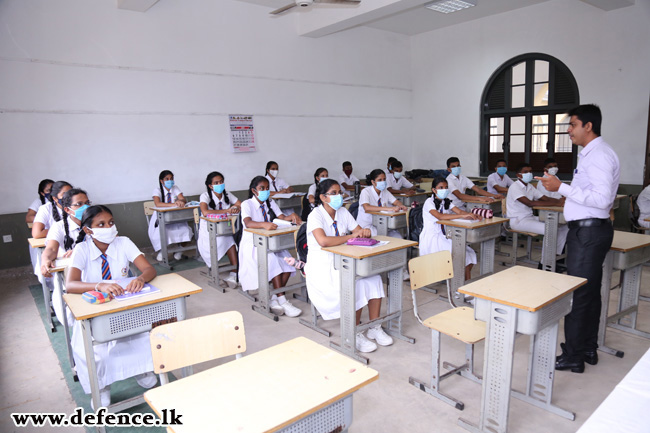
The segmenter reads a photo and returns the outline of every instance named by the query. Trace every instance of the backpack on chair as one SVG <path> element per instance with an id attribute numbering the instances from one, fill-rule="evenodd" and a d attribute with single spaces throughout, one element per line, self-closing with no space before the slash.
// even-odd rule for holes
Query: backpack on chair
<path id="1" fill-rule="evenodd" d="M 351 204 L 348 210 L 354 219 L 356 220 L 358 215 L 359 203 L 360 202 L 356 201 Z"/>
<path id="2" fill-rule="evenodd" d="M 423 228 L 423 204 L 419 204 L 419 205 L 410 209 L 409 216 L 409 238 L 414 241 L 419 242 L 419 237 L 421 232 Z"/>

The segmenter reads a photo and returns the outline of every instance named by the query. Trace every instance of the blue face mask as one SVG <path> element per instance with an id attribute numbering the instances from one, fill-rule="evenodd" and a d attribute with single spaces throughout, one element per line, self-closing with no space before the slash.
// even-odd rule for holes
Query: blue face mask
<path id="1" fill-rule="evenodd" d="M 260 201 L 263 202 L 269 199 L 270 195 L 270 191 L 269 190 L 266 190 L 262 191 L 258 191 L 258 196 L 257 196 Z"/>
<path id="2" fill-rule="evenodd" d="M 174 180 L 166 180 L 168 181 L 164 181 L 164 184 L 167 189 L 171 189 L 174 185 L 175 184 Z"/>
<path id="3" fill-rule="evenodd" d="M 393 173 L 396 180 L 400 179 L 402 175 L 402 173 L 400 172 L 395 172 Z"/>
<path id="4" fill-rule="evenodd" d="M 447 198 L 449 194 L 449 189 L 439 189 L 441 190 L 436 190 L 436 196 L 441 200 L 443 200 Z"/>
<path id="5" fill-rule="evenodd" d="M 213 184 L 213 188 L 214 192 L 220 194 L 224 192 L 225 188 L 225 184 L 223 182 L 222 184 L 214 185 Z"/>
<path id="6" fill-rule="evenodd" d="M 528 184 L 533 178 L 533 173 L 522 173 L 522 177 L 521 179 L 524 183 Z"/>
<path id="7" fill-rule="evenodd" d="M 451 170 L 451 172 L 454 176 L 458 177 L 461 173 L 461 167 L 459 166 L 455 167 L 454 166 Z"/>
<path id="8" fill-rule="evenodd" d="M 51 193 L 45 193 L 44 196 L 46 200 L 49 200 L 51 195 Z"/>
<path id="9" fill-rule="evenodd" d="M 386 181 L 380 181 L 376 183 L 376 186 L 379 191 L 384 191 L 386 188 Z"/>
<path id="10" fill-rule="evenodd" d="M 75 211 L 75 217 L 76 219 L 81 221 L 83 216 L 84 211 L 89 207 L 88 205 L 84 205 L 82 206 L 76 210 Z"/>
<path id="11" fill-rule="evenodd" d="M 507 172 L 507 167 L 497 167 L 496 171 L 500 176 L 504 176 Z"/>
<path id="12" fill-rule="evenodd" d="M 341 194 L 337 194 L 339 195 L 330 196 L 330 199 L 329 206 L 335 210 L 337 210 L 341 208 L 343 204 L 343 197 Z"/>

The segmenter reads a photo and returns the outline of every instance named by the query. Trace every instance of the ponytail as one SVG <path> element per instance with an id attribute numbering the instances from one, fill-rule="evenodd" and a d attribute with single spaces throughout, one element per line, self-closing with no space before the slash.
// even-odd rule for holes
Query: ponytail
<path id="1" fill-rule="evenodd" d="M 433 180 L 432 184 L 432 188 L 436 188 L 440 183 L 445 182 L 443 183 L 448 183 L 446 179 L 444 177 L 438 176 Z M 440 207 L 443 201 L 439 199 L 435 193 L 434 191 L 433 197 L 436 210 L 440 209 Z M 451 200 L 449 198 L 445 198 L 447 199 L 444 199 L 444 209 L 447 210 L 449 209 L 451 204 Z"/>
<path id="2" fill-rule="evenodd" d="M 210 188 L 210 186 L 206 185 L 207 190 L 209 199 L 209 201 L 208 205 L 209 209 L 215 210 L 216 208 L 216 204 L 213 197 L 212 192 L 213 192 Z"/>
<path id="3" fill-rule="evenodd" d="M 64 243 L 64 247 L 65 251 L 72 249 L 73 244 L 73 240 L 70 236 L 69 233 L 68 216 L 66 212 L 63 212 L 63 223 L 65 231 Z"/>
<path id="4" fill-rule="evenodd" d="M 47 186 L 54 183 L 54 181 L 50 179 L 44 179 L 39 183 L 38 190 L 38 196 L 41 202 L 41 204 L 45 204 L 45 200 L 44 191 Z"/>
<path id="5" fill-rule="evenodd" d="M 173 173 L 169 170 L 163 170 L 159 175 L 159 183 L 161 194 L 161 199 L 164 204 L 165 200 L 165 197 L 163 185 L 161 181 L 166 177 L 166 176 L 171 174 L 173 177 Z"/>
<path id="6" fill-rule="evenodd" d="M 67 207 L 68 209 L 72 205 L 72 201 L 73 197 L 80 194 L 87 195 L 86 191 L 78 188 L 72 188 L 66 192 L 61 200 L 61 204 L 64 209 Z M 71 250 L 75 242 L 70 236 L 69 232 L 68 215 L 63 209 L 62 213 L 63 223 L 65 231 L 64 243 L 64 247 L 65 251 Z"/>
<path id="7" fill-rule="evenodd" d="M 211 209 L 216 209 L 216 204 L 214 200 L 213 195 L 212 182 L 215 177 L 220 176 L 225 183 L 225 178 L 220 172 L 214 171 L 209 173 L 206 179 L 205 183 L 208 193 L 210 200 L 207 206 Z M 227 192 L 224 187 L 223 195 L 225 203 L 229 205 L 230 204 L 230 200 Z M 260 177 L 262 176 L 257 176 Z M 250 190 L 249 193 L 250 195 Z"/>
<path id="8" fill-rule="evenodd" d="M 314 176 L 315 185 L 318 185 L 319 183 L 318 179 L 320 174 L 326 171 L 328 171 L 327 169 L 323 167 L 320 167 L 315 171 Z"/>
<path id="9" fill-rule="evenodd" d="M 265 201 L 267 207 L 269 211 L 269 216 L 270 222 L 273 222 L 277 217 L 271 206 L 270 201 L 271 200 L 270 198 Z"/>
<path id="10" fill-rule="evenodd" d="M 54 201 L 54 197 L 58 196 L 58 194 L 64 187 L 68 187 L 72 188 L 72 185 L 65 181 L 58 181 L 53 184 L 51 191 L 50 198 L 49 199 L 52 205 L 52 213 L 53 219 L 57 222 L 61 220 L 61 216 L 59 213 L 58 207 Z"/>

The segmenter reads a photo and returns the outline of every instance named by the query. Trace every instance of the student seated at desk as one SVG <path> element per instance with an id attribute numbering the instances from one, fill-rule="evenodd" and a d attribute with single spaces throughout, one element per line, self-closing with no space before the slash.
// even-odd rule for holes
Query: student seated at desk
<path id="1" fill-rule="evenodd" d="M 265 175 L 269 182 L 270 190 L 270 196 L 272 197 L 279 193 L 291 193 L 295 191 L 287 182 L 280 178 L 278 178 L 279 171 L 279 167 L 276 161 L 269 161 L 266 165 Z"/>
<path id="2" fill-rule="evenodd" d="M 419 238 L 419 250 L 421 256 L 434 253 L 445 250 L 451 251 L 452 247 L 452 240 L 447 238 L 445 226 L 437 223 L 440 220 L 467 219 L 480 221 L 482 218 L 478 215 L 463 210 L 454 205 L 449 198 L 449 192 L 447 180 L 441 177 L 436 177 L 432 184 L 432 189 L 433 195 L 426 200 L 422 209 L 423 221 L 423 228 Z M 465 275 L 465 280 L 470 280 L 472 267 L 477 263 L 477 257 L 476 253 L 470 246 L 466 246 Z"/>
<path id="3" fill-rule="evenodd" d="M 65 192 L 72 188 L 72 185 L 65 181 L 57 181 L 52 186 L 48 202 L 40 206 L 34 218 L 32 229 L 32 238 L 45 238 L 52 225 L 61 220 L 63 210 L 60 202 Z"/>
<path id="4" fill-rule="evenodd" d="M 650 222 L 644 220 L 650 217 L 650 185 L 647 185 L 638 196 L 637 200 L 637 204 L 639 208 L 640 214 L 638 221 L 638 223 L 641 227 L 645 227 L 650 228 Z"/>
<path id="5" fill-rule="evenodd" d="M 487 192 L 494 194 L 499 194 L 505 196 L 507 193 L 509 186 L 512 185 L 513 181 L 510 177 L 507 176 L 507 162 L 503 159 L 499 159 L 496 164 L 495 173 L 490 174 L 487 179 Z"/>
<path id="6" fill-rule="evenodd" d="M 391 163 L 389 171 L 386 175 L 387 179 L 387 188 L 390 193 L 395 194 L 404 194 L 411 195 L 415 194 L 416 187 L 402 175 L 403 165 L 400 161 L 396 160 Z"/>
<path id="7" fill-rule="evenodd" d="M 462 210 L 466 210 L 464 199 L 465 200 L 476 198 L 465 194 L 465 190 L 470 189 L 480 196 L 478 199 L 484 202 L 491 202 L 497 199 L 504 199 L 502 195 L 488 192 L 478 187 L 465 176 L 461 174 L 461 169 L 460 160 L 456 157 L 450 157 L 447 161 L 447 169 L 450 173 L 446 178 L 450 192 L 450 197 L 453 205 Z"/>
<path id="8" fill-rule="evenodd" d="M 262 176 L 257 176 L 251 182 L 249 189 L 249 199 L 244 201 L 241 208 L 241 216 L 243 228 L 250 228 L 268 230 L 277 230 L 277 225 L 272 222 L 276 218 L 298 224 L 302 223 L 300 217 L 294 213 L 290 216 L 283 215 L 275 202 L 270 199 L 269 184 L 268 179 Z M 239 249 L 239 279 L 243 291 L 258 290 L 258 269 L 257 252 L 252 233 L 243 229 Z M 275 290 L 285 286 L 291 276 L 295 274 L 295 268 L 284 261 L 284 257 L 291 257 L 287 250 L 276 252 L 268 252 L 267 260 L 268 268 L 268 278 L 272 283 Z M 283 292 L 272 296 L 269 307 L 274 314 L 279 315 L 285 314 L 290 317 L 297 317 L 302 311 L 288 302 Z"/>
<path id="9" fill-rule="evenodd" d="M 548 174 L 556 177 L 558 170 L 558 165 L 556 161 L 552 158 L 547 158 L 544 162 L 544 175 Z M 558 199 L 562 199 L 563 197 L 558 191 L 550 192 L 544 187 L 542 182 L 537 182 L 537 190 L 544 196 L 551 198 Z"/>
<path id="10" fill-rule="evenodd" d="M 308 249 L 307 262 L 305 266 L 306 282 L 310 300 L 325 320 L 340 319 L 340 270 L 334 269 L 334 254 L 322 250 L 322 247 L 331 247 L 343 244 L 352 238 L 363 237 L 367 238 L 371 236 L 370 230 L 361 228 L 343 205 L 342 189 L 336 180 L 327 179 L 320 182 L 316 194 L 316 202 L 317 206 L 307 219 L 307 239 Z M 381 298 L 385 297 L 382 280 L 378 274 L 370 277 L 357 279 L 355 296 L 356 324 L 360 323 L 362 308 L 367 305 L 370 321 L 380 317 Z M 387 346 L 393 343 L 393 339 L 385 333 L 380 324 L 369 329 L 366 336 L 360 331 L 356 336 L 356 349 L 361 352 L 371 352 L 377 349 L 377 345 L 369 340 L 376 340 L 377 344 Z"/>
<path id="11" fill-rule="evenodd" d="M 348 161 L 344 161 L 342 165 L 343 171 L 339 177 L 339 183 L 343 189 L 354 189 L 355 182 L 360 182 L 358 178 L 352 174 L 353 170 L 352 162 Z"/>
<path id="12" fill-rule="evenodd" d="M 392 169 L 392 164 L 398 160 L 397 158 L 390 156 L 388 159 L 387 164 L 387 168 L 384 170 L 383 170 L 386 175 L 388 176 Z"/>
<path id="13" fill-rule="evenodd" d="M 46 200 L 49 201 L 51 191 L 54 181 L 48 179 L 44 179 L 39 183 L 38 190 L 38 198 L 33 201 L 28 208 L 26 216 L 26 223 L 28 224 L 33 223 L 36 214 L 38 210 L 41 206 L 46 204 Z"/>
<path id="14" fill-rule="evenodd" d="M 184 197 L 179 187 L 175 185 L 173 172 L 164 169 L 159 176 L 159 186 L 153 190 L 152 197 L 156 207 L 185 207 L 187 201 Z M 192 231 L 185 221 L 166 225 L 167 243 L 169 245 L 177 243 L 188 242 L 192 239 Z M 155 210 L 149 222 L 148 235 L 152 244 L 154 251 L 158 253 L 156 258 L 159 262 L 163 260 L 161 248 L 161 244 L 160 233 L 158 225 L 157 213 Z M 182 252 L 174 252 L 174 258 L 179 261 L 182 257 Z"/>
<path id="15" fill-rule="evenodd" d="M 225 189 L 225 180 L 222 174 L 216 171 L 208 174 L 205 183 L 207 191 L 201 194 L 200 199 L 200 207 L 202 215 L 213 214 L 238 214 L 242 204 L 236 196 Z M 219 236 L 217 244 L 217 250 L 218 260 L 227 254 L 229 260 L 232 265 L 238 266 L 237 251 L 233 236 Z M 201 219 L 199 225 L 199 231 L 198 246 L 199 252 L 205 263 L 210 266 L 211 262 L 210 243 L 207 221 Z M 232 271 L 226 280 L 236 284 L 237 282 L 237 273 Z"/>
<path id="16" fill-rule="evenodd" d="M 131 240 L 122 236 L 118 237 L 116 228 L 111 211 L 103 205 L 95 205 L 84 210 L 79 236 L 73 253 L 66 284 L 67 293 L 81 294 L 95 290 L 115 296 L 125 293 L 141 291 L 144 285 L 156 276 L 156 272 Z M 157 377 L 152 373 L 153 367 L 148 331 L 137 335 L 95 345 L 94 349 L 102 407 L 110 405 L 110 385 L 114 382 L 135 376 L 139 385 L 149 389 L 157 384 Z M 91 392 L 81 325 L 81 321 L 74 321 L 71 343 L 79 381 L 85 393 Z M 134 263 L 142 274 L 130 282 L 125 289 L 112 280 L 128 277 L 129 263 Z"/>
<path id="17" fill-rule="evenodd" d="M 315 200 L 316 190 L 319 183 L 323 180 L 328 179 L 328 170 L 323 167 L 319 167 L 314 174 L 314 183 L 309 187 L 307 197 L 310 204 L 313 209 L 315 206 Z"/>
<path id="18" fill-rule="evenodd" d="M 520 164 L 517 169 L 517 174 L 518 180 L 510 186 L 506 201 L 507 217 L 510 218 L 510 227 L 515 230 L 535 233 L 543 235 L 545 232 L 545 223 L 540 221 L 539 218 L 533 215 L 533 206 L 563 206 L 565 199 L 554 199 L 543 195 L 529 183 L 533 178 L 532 168 L 530 164 L 524 162 Z M 568 225 L 558 225 L 557 244 L 556 255 L 561 254 L 565 245 L 568 233 Z M 544 255 L 544 250 L 542 250 L 542 258 Z"/>
<path id="19" fill-rule="evenodd" d="M 373 223 L 372 215 L 366 212 L 373 212 L 390 211 L 394 212 L 407 210 L 407 208 L 389 192 L 385 189 L 387 188 L 386 175 L 382 169 L 374 169 L 368 176 L 368 180 L 371 186 L 362 190 L 359 197 L 359 205 L 357 218 L 357 222 L 359 226 L 365 229 L 370 229 L 373 236 L 377 235 L 377 230 Z M 389 230 L 388 236 L 399 238 L 403 238 L 399 231 L 395 230 Z"/>

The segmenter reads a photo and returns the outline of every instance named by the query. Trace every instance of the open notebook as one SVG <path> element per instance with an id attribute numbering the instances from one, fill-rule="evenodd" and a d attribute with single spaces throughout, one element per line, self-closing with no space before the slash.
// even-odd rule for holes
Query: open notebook
<path id="1" fill-rule="evenodd" d="M 153 286 L 146 282 L 144 286 L 140 292 L 130 293 L 125 293 L 121 295 L 115 297 L 115 300 L 120 301 L 128 300 L 143 296 L 145 296 L 160 292 L 160 289 Z M 113 281 L 118 284 L 125 290 L 130 281 L 135 280 L 135 277 L 131 277 L 129 278 L 117 279 Z"/>

